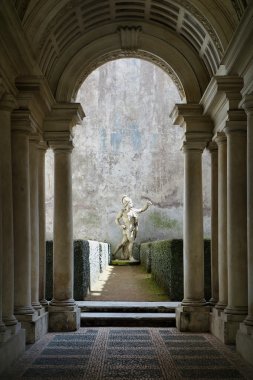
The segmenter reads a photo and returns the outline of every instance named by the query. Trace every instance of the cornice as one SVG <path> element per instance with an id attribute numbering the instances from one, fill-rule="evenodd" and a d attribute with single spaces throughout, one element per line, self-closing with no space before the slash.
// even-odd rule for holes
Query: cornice
<path id="1" fill-rule="evenodd" d="M 50 113 L 45 119 L 44 124 L 44 129 L 45 133 L 48 132 L 64 132 L 71 131 L 73 127 L 77 124 L 81 123 L 82 120 L 85 116 L 83 109 L 80 103 L 58 103 L 54 104 Z"/>

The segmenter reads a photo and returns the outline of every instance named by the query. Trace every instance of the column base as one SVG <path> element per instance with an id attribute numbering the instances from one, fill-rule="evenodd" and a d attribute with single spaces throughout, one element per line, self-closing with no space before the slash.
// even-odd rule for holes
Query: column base
<path id="1" fill-rule="evenodd" d="M 79 329 L 80 327 L 80 311 L 79 307 L 75 305 L 73 306 L 54 306 L 50 305 L 48 306 L 49 318 L 49 331 L 59 332 L 62 331 L 75 331 Z"/>
<path id="2" fill-rule="evenodd" d="M 17 330 L 14 334 L 10 335 L 9 339 L 5 342 L 4 343 L 0 343 L 0 373 L 1 373 L 6 369 L 25 352 L 25 330 L 20 328 L 20 325 L 21 324 L 16 324 L 19 326 L 19 330 L 17 327 L 16 330 Z"/>
<path id="3" fill-rule="evenodd" d="M 238 331 L 236 337 L 236 349 L 239 354 L 248 362 L 252 365 L 253 351 L 253 326 L 246 325 L 245 323 L 241 323 Z"/>
<path id="4" fill-rule="evenodd" d="M 236 334 L 239 328 L 240 323 L 245 319 L 245 315 L 228 314 L 221 309 L 213 308 L 211 316 L 210 330 L 212 334 L 225 344 L 232 345 L 230 344 L 235 344 L 236 340 Z"/>
<path id="5" fill-rule="evenodd" d="M 181 306 L 176 309 L 176 326 L 179 331 L 186 332 L 209 332 L 209 321 L 210 307 L 204 306 L 195 307 L 187 306 Z"/>
<path id="6" fill-rule="evenodd" d="M 26 315 L 16 315 L 17 319 L 21 322 L 21 326 L 26 330 L 26 343 L 30 344 L 34 343 L 45 335 L 48 331 L 48 313 L 46 312 L 42 312 L 39 315 L 36 311 L 34 314 Z"/>

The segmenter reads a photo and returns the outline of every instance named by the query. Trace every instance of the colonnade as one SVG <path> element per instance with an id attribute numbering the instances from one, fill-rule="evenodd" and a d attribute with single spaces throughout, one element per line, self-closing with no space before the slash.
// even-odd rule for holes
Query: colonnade
<path id="1" fill-rule="evenodd" d="M 185 130 L 183 148 L 185 163 L 184 208 L 184 296 L 181 306 L 176 310 L 177 326 L 181 331 L 210 331 L 223 342 L 227 344 L 237 344 L 237 349 L 246 359 L 251 360 L 253 352 L 253 241 L 252 235 L 253 225 L 253 208 L 252 204 L 253 184 L 253 132 L 253 94 L 247 95 L 242 98 L 241 91 L 243 85 L 242 80 L 237 76 L 225 77 L 220 76 L 212 79 L 200 103 L 203 108 L 198 110 L 197 105 L 176 105 L 172 114 L 175 124 L 181 125 Z M 204 300 L 204 283 L 203 278 L 204 266 L 202 198 L 201 163 L 203 148 L 209 149 L 211 156 L 211 248 L 212 296 L 210 300 Z"/>
<path id="2" fill-rule="evenodd" d="M 10 357 L 12 361 L 25 350 L 25 343 L 33 343 L 44 335 L 48 330 L 59 331 L 72 331 L 78 329 L 80 324 L 80 313 L 73 298 L 73 249 L 71 153 L 73 147 L 71 129 L 84 115 L 80 104 L 69 103 L 58 105 L 53 102 L 48 89 L 47 99 L 45 99 L 45 85 L 38 80 L 34 83 L 30 79 L 19 85 L 22 89 L 16 97 L 7 92 L 0 99 L 0 150 L 1 158 L 0 173 L 1 177 L 0 198 L 1 214 L 0 285 L 0 341 L 4 346 L 0 345 L 1 367 L 6 366 Z M 53 300 L 48 304 L 45 298 L 46 274 L 45 209 L 45 154 L 48 147 L 53 149 L 55 157 L 54 259 L 54 287 Z M 48 109 L 44 106 L 47 101 Z"/>

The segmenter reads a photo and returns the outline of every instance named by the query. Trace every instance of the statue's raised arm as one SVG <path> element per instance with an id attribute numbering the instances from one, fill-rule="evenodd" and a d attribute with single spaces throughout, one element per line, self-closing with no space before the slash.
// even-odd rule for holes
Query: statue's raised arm
<path id="1" fill-rule="evenodd" d="M 122 228 L 123 237 L 121 242 L 116 248 L 113 254 L 114 258 L 121 248 L 123 252 L 123 258 L 131 261 L 135 261 L 133 257 L 133 244 L 138 232 L 138 214 L 145 211 L 152 205 L 152 201 L 147 201 L 143 207 L 139 209 L 134 208 L 132 200 L 126 194 L 122 198 L 122 203 L 123 207 L 121 211 L 116 215 L 115 223 Z"/>

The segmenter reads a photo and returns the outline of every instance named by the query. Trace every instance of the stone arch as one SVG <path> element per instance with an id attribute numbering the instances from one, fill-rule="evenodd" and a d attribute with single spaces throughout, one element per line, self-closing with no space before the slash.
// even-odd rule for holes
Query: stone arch
<path id="1" fill-rule="evenodd" d="M 102 64 L 114 59 L 125 57 L 133 57 L 146 59 L 156 64 L 164 69 L 173 79 L 178 88 L 181 95 L 188 103 L 198 103 L 210 79 L 207 69 L 204 64 L 198 56 L 188 44 L 167 30 L 166 31 L 159 27 L 153 27 L 151 32 L 148 25 L 141 25 L 142 31 L 139 40 L 138 46 L 133 48 L 122 49 L 122 42 L 116 32 L 101 36 L 101 29 L 97 39 L 93 39 L 92 43 L 86 40 L 86 44 L 82 41 L 77 42 L 81 49 L 74 47 L 75 53 L 64 65 L 62 61 L 55 65 L 54 70 L 51 74 L 53 90 L 55 92 L 57 101 L 73 101 L 79 88 L 88 74 L 93 70 Z M 55 78 L 59 78 L 57 83 Z"/>

